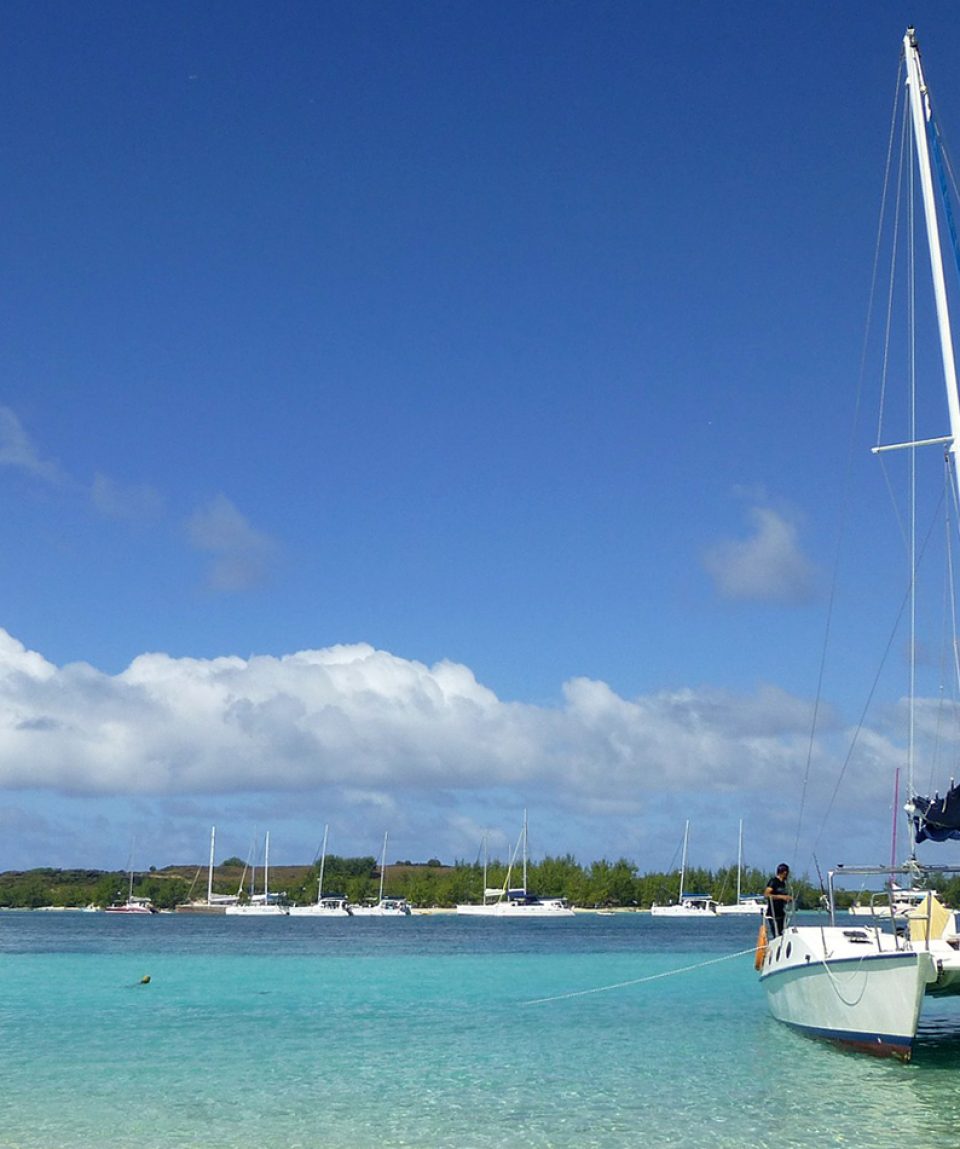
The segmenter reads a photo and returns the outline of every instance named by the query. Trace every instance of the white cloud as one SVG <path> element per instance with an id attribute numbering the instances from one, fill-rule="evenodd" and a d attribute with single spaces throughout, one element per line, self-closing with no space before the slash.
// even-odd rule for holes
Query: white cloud
<path id="1" fill-rule="evenodd" d="M 227 591 L 244 590 L 263 582 L 276 549 L 274 542 L 265 534 L 255 530 L 230 500 L 221 494 L 212 499 L 195 512 L 187 524 L 188 537 L 195 548 L 213 554 L 214 560 L 208 575 L 208 580 L 213 589 Z"/>
<path id="2" fill-rule="evenodd" d="M 752 531 L 746 538 L 721 541 L 707 551 L 704 557 L 705 567 L 712 576 L 719 591 L 725 598 L 795 604 L 810 601 L 814 594 L 816 582 L 816 569 L 801 551 L 796 526 L 773 509 L 758 506 L 748 510 Z"/>
<path id="3" fill-rule="evenodd" d="M 193 659 L 146 653 L 115 677 L 80 663 L 57 668 L 0 630 L 0 787 L 108 794 L 178 794 L 307 791 L 324 786 L 376 803 L 424 791 L 473 792 L 546 788 L 569 803 L 597 811 L 611 801 L 620 812 L 641 809 L 653 795 L 758 786 L 803 760 L 809 723 L 809 706 L 769 687 L 743 698 L 717 691 L 685 691 L 624 700 L 604 683 L 577 678 L 566 685 L 563 706 L 552 708 L 501 701 L 464 666 L 443 661 L 431 667 L 362 644 L 303 651 L 281 657 Z"/>
<path id="4" fill-rule="evenodd" d="M 797 832 L 799 794 L 805 794 L 803 833 L 806 840 L 842 825 L 847 855 L 856 853 L 847 835 L 867 833 L 867 824 L 851 826 L 849 807 L 882 814 L 868 824 L 882 841 L 889 828 L 890 781 L 902 758 L 891 707 L 882 712 L 872 729 L 860 728 L 855 753 L 847 762 L 851 733 L 822 702 L 807 786 L 811 703 L 768 685 L 744 695 L 711 688 L 690 688 L 625 699 L 603 682 L 578 677 L 566 683 L 556 707 L 506 702 L 476 680 L 468 666 L 442 661 L 430 667 L 360 643 L 271 657 L 195 659 L 144 653 L 119 674 L 109 676 L 84 663 L 56 666 L 0 629 L 0 813 L 14 803 L 45 815 L 56 830 L 16 844 L 17 864 L 121 864 L 133 829 L 159 863 L 200 855 L 211 820 L 224 827 L 223 849 L 244 853 L 246 827 L 271 825 L 278 849 L 294 861 L 311 856 L 326 820 L 335 828 L 335 851 L 376 853 L 385 828 L 397 857 L 473 857 L 485 829 L 501 831 L 487 842 L 502 855 L 513 842 L 523 807 L 531 806 L 535 851 L 582 850 L 585 858 L 645 855 L 646 865 L 666 866 L 687 817 L 696 825 L 697 862 L 728 863 L 736 844 L 736 818 L 748 819 L 751 859 L 786 854 Z M 92 828 L 98 816 L 111 822 L 109 831 Z M 838 763 L 845 763 L 838 794 Z"/>
<path id="5" fill-rule="evenodd" d="M 5 406 L 0 406 L 0 466 L 7 466 L 22 470 L 46 482 L 55 484 L 62 481 L 63 475 L 59 466 L 54 461 L 43 459 L 13 410 Z"/>

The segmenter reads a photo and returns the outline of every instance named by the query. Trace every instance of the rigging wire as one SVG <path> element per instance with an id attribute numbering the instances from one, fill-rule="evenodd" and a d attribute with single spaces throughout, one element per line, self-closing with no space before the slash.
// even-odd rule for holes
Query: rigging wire
<path id="1" fill-rule="evenodd" d="M 809 737 L 800 797 L 792 859 L 796 866 L 805 814 L 816 736 L 818 730 L 827 655 L 830 644 L 842 549 L 851 508 L 852 467 L 856 451 L 856 432 L 860 424 L 866 373 L 866 366 L 877 290 L 884 226 L 887 210 L 894 145 L 897 137 L 897 124 L 901 114 L 901 92 L 903 88 L 905 61 L 901 59 L 897 73 L 888 139 L 887 156 L 878 217 L 873 264 L 853 415 L 850 428 L 831 577 Z M 885 339 L 883 381 L 885 387 L 889 348 Z M 887 299 L 888 331 L 892 299 L 892 287 Z M 817 835 L 818 842 L 826 820 L 825 814 Z M 901 141 L 900 169 L 903 165 L 903 145 Z M 902 115 L 906 116 L 907 104 L 904 99 Z M 899 186 L 903 181 L 897 180 L 899 203 Z"/>
<path id="2" fill-rule="evenodd" d="M 943 776 L 941 756 L 948 742 L 944 729 L 950 716 L 953 720 L 952 745 L 960 745 L 960 715 L 957 703 L 960 687 L 960 663 L 957 636 L 957 600 L 956 567 L 954 555 L 954 532 L 957 528 L 958 516 L 958 500 L 948 453 L 944 454 L 944 498 L 946 505 L 944 520 L 944 548 L 946 560 L 943 593 L 942 614 L 943 618 L 936 728 L 925 792 L 929 794 L 933 789 L 935 776 Z M 952 681 L 953 690 L 948 692 L 948 684 Z M 953 777 L 956 773 L 951 767 L 950 773 Z"/>
<path id="3" fill-rule="evenodd" d="M 889 272 L 880 369 L 880 396 L 876 432 L 878 445 L 885 441 L 884 424 L 891 369 L 891 352 L 899 252 L 902 244 L 906 246 L 905 289 L 909 437 L 914 446 L 909 450 L 909 515 L 903 515 L 884 454 L 878 454 L 883 478 L 908 558 L 909 581 L 815 838 L 814 850 L 819 843 L 838 800 L 840 789 L 863 731 L 898 629 L 907 615 L 909 630 L 909 713 L 907 733 L 907 779 L 911 796 L 917 792 L 914 778 L 918 735 L 922 728 L 914 703 L 917 683 L 918 622 L 916 594 L 920 567 L 933 533 L 933 520 L 921 544 L 917 527 L 918 419 L 916 339 L 917 317 L 915 238 L 915 166 L 907 100 L 900 104 L 903 70 L 901 59 L 892 115 L 856 400 L 854 425 L 858 422 L 865 386 L 867 351 L 878 295 L 878 274 L 888 211 L 890 238 Z M 798 854 L 822 698 L 827 648 L 830 642 L 837 589 L 840 541 L 849 513 L 849 476 L 855 452 L 851 435 L 838 534 L 813 714 L 794 847 L 794 859 Z M 948 574 L 944 620 L 950 615 L 950 633 L 956 636 L 957 611 L 952 536 L 948 535 L 946 550 Z M 950 470 L 946 491 L 942 491 L 935 519 L 945 505 L 949 529 L 960 521 L 957 485 Z M 941 190 L 946 198 L 948 176 L 955 193 L 957 188 L 954 170 L 940 140 L 937 151 Z M 935 749 L 943 744 L 940 734 L 947 712 L 944 686 L 950 676 L 941 673 Z M 954 636 L 952 652 L 955 699 L 960 693 L 960 649 Z M 953 213 L 947 209 L 947 219 L 960 275 L 960 253 Z M 910 853 L 915 852 L 914 827 L 910 822 Z M 899 149 L 895 149 L 898 120 L 901 128 Z M 952 717 L 960 724 L 960 712 L 954 704 Z M 895 192 L 890 188 L 896 166 Z"/>
<path id="4" fill-rule="evenodd" d="M 835 783 L 813 846 L 816 850 L 834 807 L 847 770 L 866 724 L 866 717 L 871 708 L 874 697 L 901 623 L 910 603 L 913 578 L 905 590 L 872 682 L 861 710 L 859 718 Z M 939 503 L 919 551 L 921 559 L 925 552 L 939 518 Z"/>

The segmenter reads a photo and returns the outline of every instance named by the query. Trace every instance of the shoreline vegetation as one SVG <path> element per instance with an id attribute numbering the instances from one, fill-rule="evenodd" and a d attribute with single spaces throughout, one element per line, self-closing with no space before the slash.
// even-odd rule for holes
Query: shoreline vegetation
<path id="1" fill-rule="evenodd" d="M 583 866 L 570 856 L 550 857 L 528 866 L 528 888 L 543 896 L 565 896 L 576 909 L 648 910 L 653 903 L 666 904 L 678 900 L 678 875 L 674 872 L 638 873 L 637 867 L 623 858 L 613 863 L 603 860 Z M 126 899 L 131 877 L 125 871 L 39 868 L 26 871 L 0 871 L 0 909 L 67 909 L 100 908 Z M 422 911 L 452 909 L 459 903 L 476 903 L 482 899 L 482 870 L 479 864 L 458 861 L 448 866 L 434 859 L 424 863 L 396 862 L 386 866 L 384 895 L 403 898 Z M 150 900 L 157 909 L 167 910 L 206 899 L 208 867 L 174 865 L 133 875 L 133 896 Z M 377 898 L 380 878 L 379 860 L 371 856 L 349 858 L 327 855 L 324 870 L 324 893 L 343 893 L 353 905 Z M 316 901 L 319 862 L 308 865 L 271 867 L 271 886 L 287 904 L 306 904 Z M 722 904 L 736 901 L 737 873 L 735 865 L 714 871 L 694 868 L 687 871 L 684 892 L 710 895 Z M 214 868 L 213 894 L 236 895 L 245 876 L 243 860 L 231 857 Z M 798 909 L 815 909 L 822 893 L 804 877 L 790 882 Z M 740 884 L 744 895 L 762 893 L 769 875 L 754 868 L 744 870 Z M 487 887 L 496 888 L 503 886 L 507 870 L 505 862 L 488 862 Z M 960 902 L 960 879 L 938 882 L 937 888 L 951 905 Z M 854 903 L 857 895 L 853 891 L 841 896 L 841 905 Z"/>

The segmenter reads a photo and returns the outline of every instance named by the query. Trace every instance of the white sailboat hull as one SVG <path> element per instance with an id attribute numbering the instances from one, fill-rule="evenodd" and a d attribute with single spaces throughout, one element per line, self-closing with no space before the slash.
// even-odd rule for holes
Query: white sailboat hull
<path id="1" fill-rule="evenodd" d="M 399 904 L 386 905 L 382 904 L 370 906 L 351 906 L 351 916 L 394 917 L 407 917 L 411 915 L 411 909 L 407 902 Z"/>
<path id="2" fill-rule="evenodd" d="M 726 915 L 749 916 L 757 918 L 764 912 L 765 906 L 763 901 L 756 902 L 743 902 L 727 905 L 718 905 L 716 912 L 721 915 Z"/>
<path id="3" fill-rule="evenodd" d="M 545 918 L 574 917 L 575 911 L 559 899 L 547 899 L 535 902 L 510 902 L 506 901 L 484 905 L 459 904 L 456 908 L 457 915 L 501 918 Z"/>
<path id="4" fill-rule="evenodd" d="M 718 905 L 713 899 L 705 896 L 697 896 L 685 895 L 678 903 L 662 906 L 654 904 L 651 908 L 650 912 L 652 916 L 709 919 L 716 919 L 718 912 Z"/>
<path id="5" fill-rule="evenodd" d="M 224 911 L 226 915 L 249 916 L 285 916 L 288 912 L 287 907 L 273 904 L 261 905 L 248 905 L 227 906 Z"/>
<path id="6" fill-rule="evenodd" d="M 290 916 L 303 916 L 333 918 L 346 918 L 352 916 L 352 911 L 344 907 L 334 907 L 312 904 L 313 905 L 294 906 L 289 909 Z"/>
<path id="7" fill-rule="evenodd" d="M 652 906 L 650 912 L 652 916 L 676 918 L 711 919 L 715 919 L 718 915 L 716 910 L 700 909 L 678 905 L 674 906 Z"/>
<path id="8" fill-rule="evenodd" d="M 905 947 L 893 936 L 879 931 L 833 927 L 790 927 L 768 946 L 759 976 L 773 1017 L 807 1034 L 878 1055 L 890 1055 L 910 1060 L 924 994 L 937 977 L 937 966 L 930 953 Z"/>

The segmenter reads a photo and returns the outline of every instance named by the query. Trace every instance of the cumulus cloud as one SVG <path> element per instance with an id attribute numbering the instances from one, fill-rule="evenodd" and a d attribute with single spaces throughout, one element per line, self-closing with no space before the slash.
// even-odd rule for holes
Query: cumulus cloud
<path id="1" fill-rule="evenodd" d="M 788 518 L 768 507 L 756 506 L 747 511 L 752 530 L 745 538 L 725 540 L 716 544 L 705 553 L 704 562 L 722 596 L 729 599 L 773 602 L 796 604 L 810 601 L 814 595 L 816 583 L 816 569 L 801 550 L 796 527 Z"/>
<path id="2" fill-rule="evenodd" d="M 48 483 L 58 483 L 64 478 L 59 465 L 42 457 L 14 411 L 7 406 L 0 406 L 0 466 L 14 467 Z"/>
<path id="3" fill-rule="evenodd" d="M 265 534 L 254 529 L 232 502 L 221 494 L 212 499 L 197 510 L 187 523 L 187 535 L 195 548 L 213 554 L 213 563 L 207 576 L 212 589 L 226 591 L 244 590 L 263 583 L 276 550 L 274 542 Z"/>
<path id="4" fill-rule="evenodd" d="M 552 707 L 502 701 L 463 665 L 442 661 L 430 667 L 360 643 L 271 657 L 193 659 L 146 653 L 113 677 L 82 663 L 56 667 L 0 629 L 0 787 L 43 789 L 76 794 L 172 795 L 307 791 L 326 786 L 378 804 L 391 794 L 548 789 L 588 812 L 640 810 L 653 796 L 756 787 L 803 762 L 810 720 L 809 705 L 770 687 L 744 698 L 718 691 L 682 691 L 625 699 L 601 682 L 577 678 L 566 685 L 562 704 Z"/>

